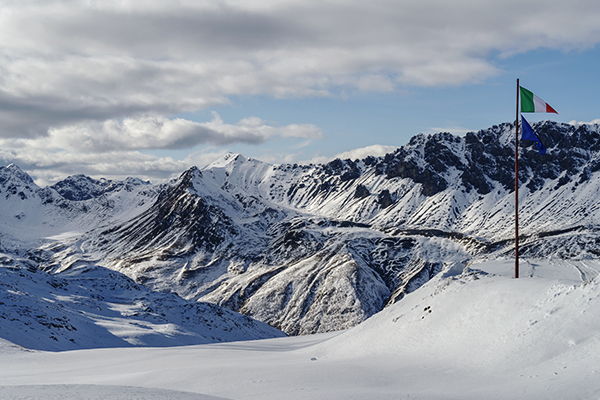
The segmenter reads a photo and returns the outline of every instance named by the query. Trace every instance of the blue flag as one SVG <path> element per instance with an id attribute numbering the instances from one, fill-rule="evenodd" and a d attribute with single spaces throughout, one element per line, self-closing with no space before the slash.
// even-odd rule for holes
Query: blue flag
<path id="1" fill-rule="evenodd" d="M 540 154 L 543 155 L 547 152 L 545 147 L 537 136 L 533 131 L 529 123 L 525 119 L 521 114 L 522 122 L 522 135 L 521 140 L 529 140 L 534 141 L 538 149 Z"/>

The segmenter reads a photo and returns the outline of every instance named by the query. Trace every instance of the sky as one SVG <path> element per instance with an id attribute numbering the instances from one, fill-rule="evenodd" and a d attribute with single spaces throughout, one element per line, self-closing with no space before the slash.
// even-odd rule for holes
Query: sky
<path id="1" fill-rule="evenodd" d="M 119 180 L 131 175 L 155 182 L 175 176 L 194 165 L 202 167 L 231 151 L 272 163 L 326 162 L 337 157 L 352 158 L 383 154 L 407 143 L 414 134 L 447 131 L 460 134 L 515 120 L 516 80 L 557 109 L 559 115 L 531 114 L 529 122 L 548 119 L 569 123 L 600 123 L 597 96 L 600 90 L 597 66 L 600 62 L 600 1 L 524 0 L 395 0 L 279 0 L 181 0 L 177 1 L 153 0 L 0 0 L 0 165 L 17 164 L 43 186 L 77 173 Z"/>

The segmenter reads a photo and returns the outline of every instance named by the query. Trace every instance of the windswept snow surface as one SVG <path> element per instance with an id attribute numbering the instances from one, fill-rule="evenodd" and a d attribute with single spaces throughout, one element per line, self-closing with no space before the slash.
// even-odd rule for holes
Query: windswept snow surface
<path id="1" fill-rule="evenodd" d="M 500 260 L 465 266 L 459 263 L 449 266 L 424 285 L 357 326 L 343 332 L 253 341 L 166 348 L 134 348 L 81 350 L 56 353 L 24 350 L 4 341 L 0 345 L 0 398 L 41 398 L 61 392 L 61 399 L 100 398 L 106 393 L 139 392 L 138 398 L 191 398 L 206 399 L 215 396 L 228 399 L 583 399 L 600 399 L 600 262 L 593 260 L 576 261 L 528 259 L 521 261 L 521 279 L 512 278 L 514 264 L 512 260 Z"/>

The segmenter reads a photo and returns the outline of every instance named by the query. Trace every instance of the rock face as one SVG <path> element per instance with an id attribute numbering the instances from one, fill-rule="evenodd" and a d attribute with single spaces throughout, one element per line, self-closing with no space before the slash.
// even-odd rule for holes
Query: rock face
<path id="1" fill-rule="evenodd" d="M 206 301 L 253 317 L 292 334 L 305 334 L 343 329 L 357 324 L 426 282 L 446 266 L 479 258 L 512 256 L 514 217 L 514 124 L 504 124 L 460 137 L 445 133 L 414 136 L 408 144 L 383 157 L 368 157 L 362 160 L 337 160 L 321 165 L 271 165 L 233 153 L 201 170 L 193 167 L 171 182 L 156 186 L 134 179 L 123 182 L 96 181 L 82 176 L 72 177 L 42 190 L 15 166 L 0 168 L 0 198 L 3 202 L 1 249 L 26 254 L 43 270 L 60 274 L 89 263 L 116 270 L 157 291 L 172 291 L 189 300 Z M 521 141 L 520 176 L 521 255 L 537 257 L 597 257 L 599 250 L 600 130 L 599 125 L 570 125 L 545 121 L 532 125 L 549 150 L 545 156 L 539 155 L 532 142 Z M 40 226 L 37 236 L 22 240 L 25 227 Z"/>
<path id="2" fill-rule="evenodd" d="M 117 182 L 103 179 L 97 180 L 91 178 L 84 175 L 68 176 L 65 180 L 58 182 L 50 187 L 60 194 L 64 199 L 75 201 L 81 201 L 99 197 L 104 194 L 123 189 L 131 191 L 133 186 L 142 185 L 147 185 L 151 184 L 136 178 L 128 178 L 122 182 Z"/>

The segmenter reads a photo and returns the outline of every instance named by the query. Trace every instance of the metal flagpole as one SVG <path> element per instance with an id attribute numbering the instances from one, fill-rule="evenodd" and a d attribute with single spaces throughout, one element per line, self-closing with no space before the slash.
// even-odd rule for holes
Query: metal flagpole
<path id="1" fill-rule="evenodd" d="M 518 181 L 518 142 L 519 120 L 519 79 L 517 79 L 516 111 L 515 134 L 515 278 L 519 278 L 519 234 L 518 230 L 519 226 L 518 219 L 518 192 L 519 188 Z"/>

